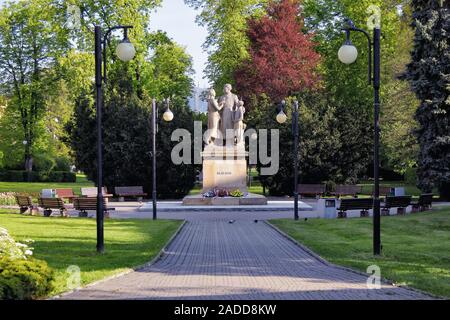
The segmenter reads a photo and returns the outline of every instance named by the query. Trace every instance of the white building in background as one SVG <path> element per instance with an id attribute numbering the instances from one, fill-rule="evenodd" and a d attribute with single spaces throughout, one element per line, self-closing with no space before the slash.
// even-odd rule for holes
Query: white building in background
<path id="1" fill-rule="evenodd" d="M 195 112 L 207 113 L 207 102 L 205 101 L 205 97 L 204 93 L 209 89 L 203 88 L 199 88 L 201 87 L 195 86 L 192 92 L 192 96 L 189 99 L 189 107 Z"/>

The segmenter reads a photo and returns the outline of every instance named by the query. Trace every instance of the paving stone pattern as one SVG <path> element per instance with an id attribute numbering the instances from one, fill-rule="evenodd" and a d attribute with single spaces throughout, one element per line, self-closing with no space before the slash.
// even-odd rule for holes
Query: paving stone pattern
<path id="1" fill-rule="evenodd" d="M 162 258 L 152 265 L 137 271 L 90 286 L 62 297 L 67 299 L 178 299 L 239 300 L 243 299 L 254 300 L 269 300 L 342 299 L 350 300 L 357 299 L 379 299 L 383 300 L 404 299 L 426 299 L 430 297 L 408 289 L 382 284 L 382 289 L 367 289 L 367 276 L 337 267 L 324 262 L 291 241 L 262 221 L 257 222 L 247 219 L 237 220 L 232 223 L 225 219 L 213 219 L 199 220 L 195 219 L 188 222 L 167 249 Z"/>

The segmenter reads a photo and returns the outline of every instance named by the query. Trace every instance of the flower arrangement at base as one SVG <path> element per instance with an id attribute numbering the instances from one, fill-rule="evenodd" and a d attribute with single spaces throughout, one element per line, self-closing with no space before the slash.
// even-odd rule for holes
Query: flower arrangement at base
<path id="1" fill-rule="evenodd" d="M 231 192 L 230 191 L 230 196 L 233 197 L 240 198 L 244 196 L 243 192 L 239 189 L 237 189 L 235 190 Z"/>

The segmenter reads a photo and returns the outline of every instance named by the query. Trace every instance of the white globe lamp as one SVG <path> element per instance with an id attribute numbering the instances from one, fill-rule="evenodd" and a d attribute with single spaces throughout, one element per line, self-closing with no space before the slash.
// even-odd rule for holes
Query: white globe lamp
<path id="1" fill-rule="evenodd" d="M 277 116 L 276 119 L 279 124 L 284 124 L 287 120 L 287 116 L 282 109 Z"/>
<path id="2" fill-rule="evenodd" d="M 116 49 L 116 54 L 121 61 L 126 62 L 130 61 L 135 57 L 136 51 L 133 45 L 129 40 L 127 37 L 123 39 L 121 43 L 119 43 Z"/>
<path id="3" fill-rule="evenodd" d="M 341 62 L 345 64 L 351 64 L 355 62 L 358 56 L 358 52 L 356 47 L 349 41 L 348 41 L 339 49 L 338 53 L 338 57 Z"/>
<path id="4" fill-rule="evenodd" d="M 169 122 L 170 122 L 174 119 L 174 115 L 172 111 L 169 108 L 163 115 L 163 117 L 164 121 Z"/>

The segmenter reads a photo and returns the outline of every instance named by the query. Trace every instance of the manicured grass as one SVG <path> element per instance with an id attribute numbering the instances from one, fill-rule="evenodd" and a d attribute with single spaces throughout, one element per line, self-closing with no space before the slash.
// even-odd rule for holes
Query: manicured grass
<path id="1" fill-rule="evenodd" d="M 311 219 L 307 221 L 277 220 L 270 221 L 298 241 L 304 244 L 330 262 L 340 265 L 346 266 L 366 272 L 368 266 L 377 265 L 381 268 L 381 276 L 398 284 L 406 285 L 441 296 L 450 297 L 450 209 L 446 209 L 403 216 L 383 217 L 381 226 L 383 249 L 382 256 L 376 258 L 372 254 L 372 219 L 361 218 L 337 220 Z"/>
<path id="2" fill-rule="evenodd" d="M 35 258 L 45 260 L 56 272 L 55 289 L 52 295 L 67 291 L 67 280 L 70 275 L 66 271 L 69 266 L 75 265 L 81 269 L 81 281 L 84 285 L 144 264 L 152 260 L 169 240 L 182 223 L 178 221 L 126 220 L 105 220 L 105 254 L 96 254 L 96 224 L 94 219 L 62 218 L 49 218 L 25 216 L 9 214 L 7 210 L 0 209 L 0 226 L 8 229 L 11 235 L 18 241 L 30 238 L 36 241 L 33 244 Z"/>
<path id="3" fill-rule="evenodd" d="M 416 196 L 420 196 L 422 193 L 420 189 L 413 185 L 408 185 L 401 181 L 382 181 L 379 186 L 386 187 L 404 187 L 405 189 L 405 194 L 407 195 Z M 357 185 L 359 185 L 363 187 L 363 189 L 362 193 L 367 195 L 371 195 L 372 194 L 373 186 L 373 181 L 362 181 L 362 182 Z M 438 195 L 438 190 L 434 190 L 434 194 Z"/>
<path id="4" fill-rule="evenodd" d="M 53 182 L 45 183 L 40 183 L 18 182 L 0 182 L 0 192 L 12 192 L 35 193 L 40 193 L 42 189 L 70 188 L 72 188 L 76 194 L 81 194 L 81 187 L 93 187 L 95 183 L 88 181 L 84 175 L 77 175 L 77 183 L 51 183 Z"/>

